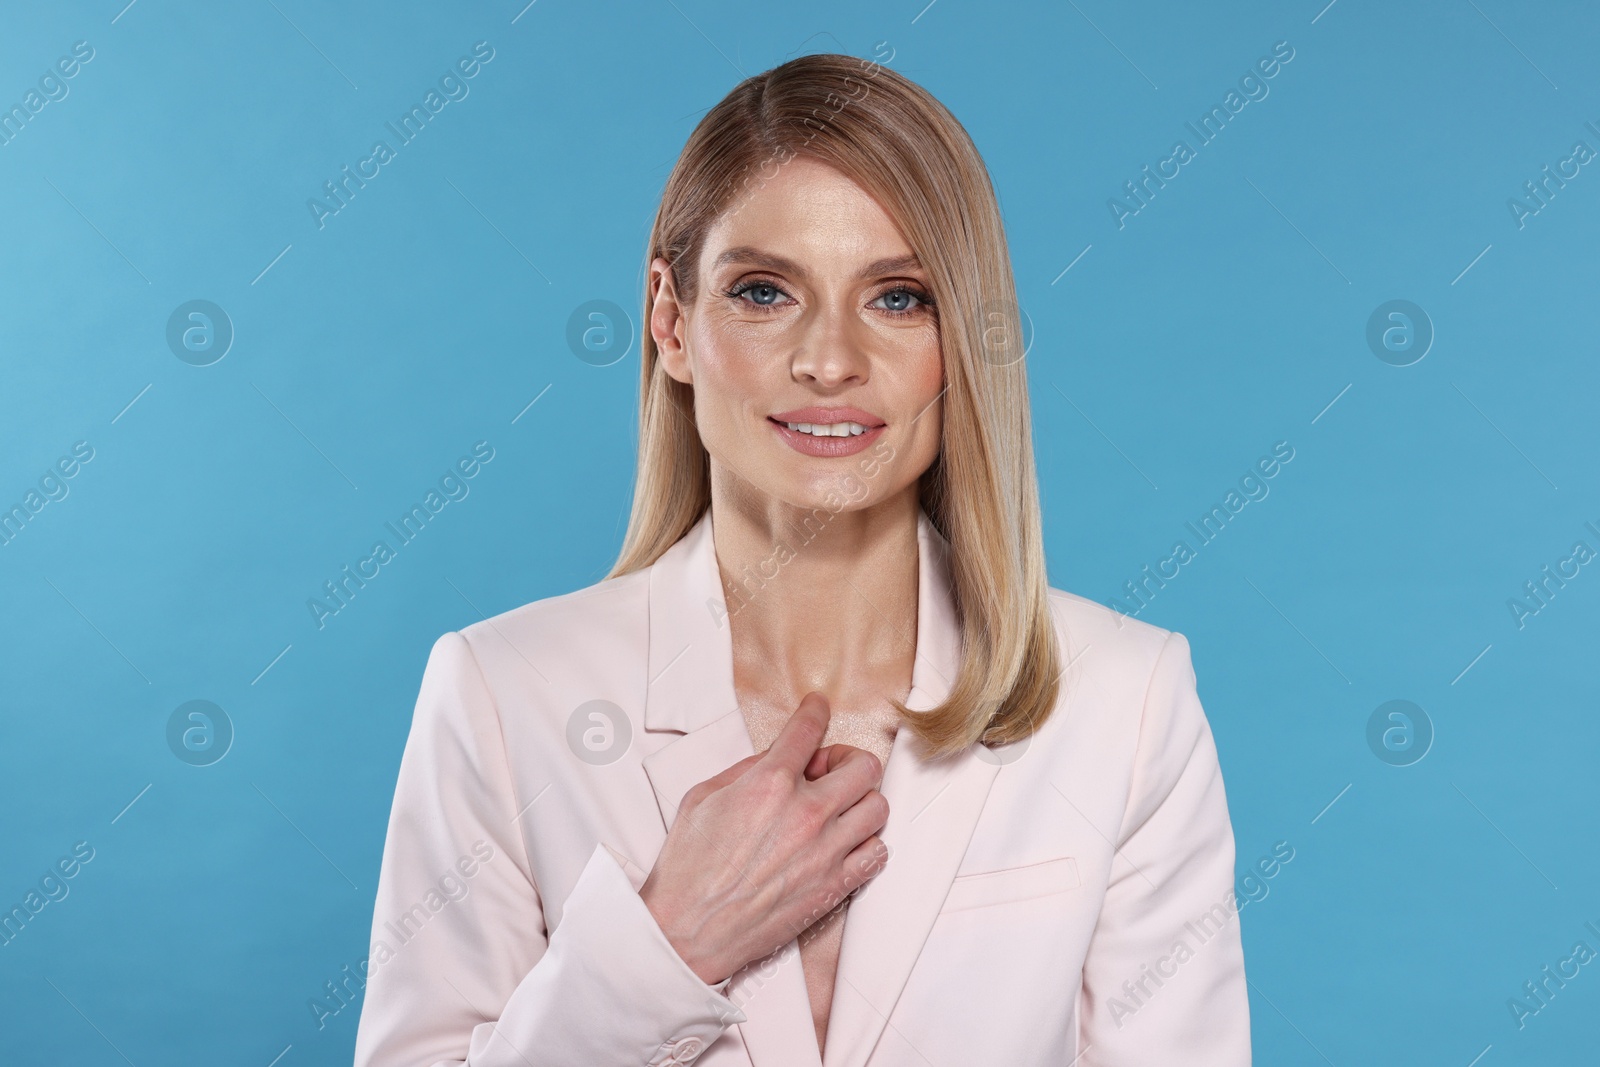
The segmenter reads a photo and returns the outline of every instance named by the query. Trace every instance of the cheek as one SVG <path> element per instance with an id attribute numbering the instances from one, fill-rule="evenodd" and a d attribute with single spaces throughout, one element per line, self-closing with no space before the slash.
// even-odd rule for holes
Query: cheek
<path id="1" fill-rule="evenodd" d="M 770 333 L 753 332 L 747 323 L 717 315 L 714 311 L 701 316 L 691 336 L 691 347 L 696 356 L 696 375 L 710 379 L 706 384 L 723 396 L 745 397 L 761 382 L 763 368 L 773 367 L 774 361 L 770 354 L 775 348 Z"/>
<path id="2" fill-rule="evenodd" d="M 926 403 L 931 402 L 942 391 L 944 383 L 943 361 L 936 348 L 931 357 L 919 364 L 919 373 L 917 377 L 917 383 Z"/>
<path id="3" fill-rule="evenodd" d="M 709 384 L 718 391 L 725 392 L 750 383 L 754 376 L 754 369 L 760 365 L 760 361 L 752 357 L 750 351 L 737 343 L 726 338 L 720 338 L 703 347 L 699 364 L 700 373 L 710 379 Z"/>
<path id="4" fill-rule="evenodd" d="M 696 422 L 705 446 L 724 463 L 735 462 L 744 449 L 740 442 L 747 439 L 755 420 L 765 415 L 755 411 L 758 399 L 772 390 L 762 382 L 762 368 L 771 364 L 752 351 L 738 336 L 709 329 L 697 337 L 694 379 Z"/>
<path id="5" fill-rule="evenodd" d="M 918 428 L 926 427 L 936 447 L 940 437 L 943 403 L 941 395 L 945 387 L 944 364 L 936 342 L 929 351 L 919 352 L 910 365 L 913 369 L 907 379 L 907 388 L 914 393 L 916 410 L 924 412 L 918 420 Z"/>
<path id="6" fill-rule="evenodd" d="M 912 379 L 925 396 L 925 403 L 931 400 L 944 386 L 944 359 L 938 326 L 931 326 L 916 333 L 914 342 L 910 344 L 906 353 L 906 365 L 913 368 Z"/>

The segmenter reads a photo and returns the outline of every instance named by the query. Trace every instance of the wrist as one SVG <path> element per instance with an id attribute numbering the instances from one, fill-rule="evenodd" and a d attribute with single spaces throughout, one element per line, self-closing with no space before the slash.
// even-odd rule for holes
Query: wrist
<path id="1" fill-rule="evenodd" d="M 712 986 L 729 976 L 715 961 L 701 958 L 694 950 L 693 941 L 678 929 L 675 910 L 663 904 L 651 879 L 647 878 L 638 891 L 640 897 L 669 945 L 687 967 L 708 986 Z"/>

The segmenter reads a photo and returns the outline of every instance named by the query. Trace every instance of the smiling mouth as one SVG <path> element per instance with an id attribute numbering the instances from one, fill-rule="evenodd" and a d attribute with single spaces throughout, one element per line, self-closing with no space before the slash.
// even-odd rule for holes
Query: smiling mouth
<path id="1" fill-rule="evenodd" d="M 803 433 L 816 437 L 849 437 L 858 436 L 868 431 L 869 428 L 860 423 L 848 421 L 832 423 L 794 423 L 771 419 L 776 423 L 796 432 Z"/>

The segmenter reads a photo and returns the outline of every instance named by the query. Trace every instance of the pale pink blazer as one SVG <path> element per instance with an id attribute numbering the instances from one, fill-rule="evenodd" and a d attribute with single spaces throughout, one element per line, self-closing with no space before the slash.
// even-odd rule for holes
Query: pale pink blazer
<path id="1" fill-rule="evenodd" d="M 900 729 L 884 769 L 889 863 L 849 904 L 826 1043 L 820 1061 L 796 941 L 712 987 L 679 958 L 637 893 L 688 789 L 754 751 L 733 688 L 731 643 L 708 513 L 650 568 L 518 608 L 443 636 L 432 647 L 399 773 L 376 896 L 373 943 L 355 1052 L 356 1067 L 636 1067 L 694 1062 L 709 1067 L 1175 1067 L 1238 1067 L 1251 1062 L 1247 994 L 1234 892 L 1234 843 L 1216 751 L 1197 693 L 1187 639 L 1058 589 L 1049 596 L 1066 669 L 1056 711 L 1029 740 L 991 751 L 976 745 L 947 763 L 924 762 L 910 729 Z M 924 513 L 919 516 L 919 603 L 910 707 L 927 710 L 943 698 L 958 670 L 959 632 L 948 582 L 948 545 Z"/>

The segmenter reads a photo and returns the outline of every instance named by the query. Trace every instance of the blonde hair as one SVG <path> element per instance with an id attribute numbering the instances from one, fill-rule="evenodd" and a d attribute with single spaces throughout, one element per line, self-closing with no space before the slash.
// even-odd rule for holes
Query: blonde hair
<path id="1" fill-rule="evenodd" d="M 708 112 L 693 131 L 666 183 L 644 260 L 667 259 L 680 303 L 695 301 L 700 253 L 711 224 L 742 204 L 735 198 L 799 155 L 834 167 L 882 203 L 925 268 L 937 303 L 946 383 L 941 451 L 919 482 L 919 503 L 948 543 L 954 602 L 961 627 L 962 667 L 944 703 L 923 713 L 893 704 L 935 758 L 954 754 L 976 741 L 994 745 L 1027 737 L 1047 719 L 1056 703 L 1061 656 L 1050 610 L 1019 313 L 1002 220 L 986 167 L 964 128 L 929 92 L 895 71 L 845 55 L 811 53 L 744 80 Z M 626 538 L 608 579 L 650 566 L 691 528 L 711 503 L 709 459 L 694 423 L 693 389 L 666 374 L 649 330 L 641 332 L 640 438 L 635 490 Z M 646 292 L 642 322 L 649 321 L 653 293 Z"/>

